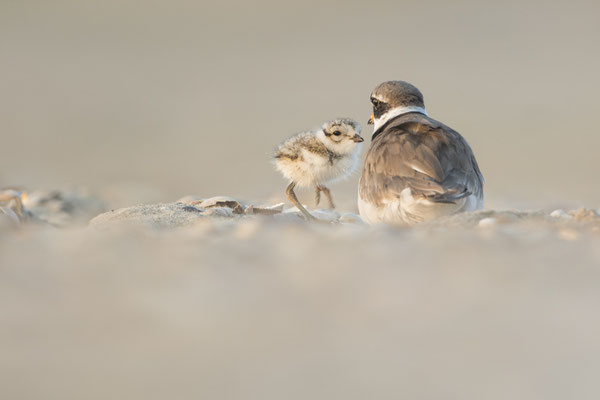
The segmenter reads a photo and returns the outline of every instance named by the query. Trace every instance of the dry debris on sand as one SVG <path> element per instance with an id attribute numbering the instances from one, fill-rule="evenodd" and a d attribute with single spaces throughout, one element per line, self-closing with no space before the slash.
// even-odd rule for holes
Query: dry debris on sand
<path id="1" fill-rule="evenodd" d="M 256 218 L 260 223 L 305 221 L 304 217 L 296 207 L 285 208 L 284 202 L 273 205 L 255 205 L 226 196 L 204 197 L 193 195 L 186 196 L 172 203 L 138 205 L 107 211 L 104 201 L 83 189 L 69 190 L 37 190 L 29 192 L 7 189 L 0 192 L 0 226 L 14 228 L 30 222 L 39 225 L 48 225 L 56 227 L 89 226 L 96 229 L 118 228 L 126 225 L 159 229 L 187 228 L 210 221 L 217 224 L 225 221 L 229 224 Z M 560 209 L 552 211 L 522 211 L 512 210 L 496 211 L 492 210 L 458 214 L 416 226 L 408 231 L 469 229 L 480 234 L 488 234 L 492 231 L 505 232 L 520 232 L 525 229 L 559 233 L 562 238 L 576 238 L 583 234 L 600 235 L 600 214 L 596 210 L 584 208 L 567 211 Z M 355 225 L 367 228 L 357 214 L 326 209 L 310 210 L 319 221 L 334 225 Z"/>
<path id="2" fill-rule="evenodd" d="M 24 223 L 31 222 L 59 227 L 76 226 L 86 225 L 91 218 L 106 210 L 104 202 L 84 189 L 79 188 L 71 190 L 35 190 L 30 192 L 13 189 L 0 190 L 0 213 L 9 216 L 16 227 Z"/>

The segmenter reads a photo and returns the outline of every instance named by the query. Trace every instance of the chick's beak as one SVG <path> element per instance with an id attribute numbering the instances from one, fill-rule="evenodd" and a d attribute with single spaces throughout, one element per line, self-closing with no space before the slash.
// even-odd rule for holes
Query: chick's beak
<path id="1" fill-rule="evenodd" d="M 356 134 L 355 134 L 353 138 L 352 136 L 352 140 L 355 142 L 359 142 L 358 143 L 365 141 L 364 140 L 360 135 Z"/>
<path id="2" fill-rule="evenodd" d="M 368 122 L 368 125 L 373 125 L 374 123 L 374 114 L 372 114 Z"/>

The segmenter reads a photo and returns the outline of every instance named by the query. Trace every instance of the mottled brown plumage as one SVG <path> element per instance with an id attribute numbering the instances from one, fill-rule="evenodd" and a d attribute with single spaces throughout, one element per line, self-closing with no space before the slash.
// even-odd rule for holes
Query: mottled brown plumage
<path id="1" fill-rule="evenodd" d="M 334 207 L 330 192 L 325 184 L 349 176 L 354 170 L 357 164 L 360 145 L 363 140 L 360 135 L 361 127 L 357 122 L 350 119 L 338 119 L 324 123 L 320 129 L 301 133 L 288 139 L 281 144 L 275 152 L 274 157 L 275 166 L 290 182 L 286 190 L 286 195 L 308 219 L 314 219 L 310 213 L 300 204 L 294 192 L 296 186 L 306 187 L 314 186 L 317 206 L 320 200 L 320 193 L 323 192 L 328 199 L 330 207 Z"/>

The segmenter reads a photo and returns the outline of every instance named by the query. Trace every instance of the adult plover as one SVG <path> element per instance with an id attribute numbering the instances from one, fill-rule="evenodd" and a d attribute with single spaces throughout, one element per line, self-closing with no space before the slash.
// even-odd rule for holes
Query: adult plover
<path id="1" fill-rule="evenodd" d="M 316 204 L 319 204 L 321 191 L 327 197 L 330 207 L 334 209 L 334 206 L 329 189 L 324 185 L 349 176 L 356 168 L 358 161 L 358 157 L 363 139 L 360 135 L 361 127 L 356 121 L 349 119 L 338 119 L 324 123 L 319 129 L 300 133 L 281 143 L 275 152 L 274 159 L 275 166 L 290 182 L 285 191 L 288 198 L 310 221 L 315 219 L 302 205 L 298 200 L 294 191 L 294 187 L 315 187 L 316 199 Z"/>
<path id="2" fill-rule="evenodd" d="M 464 211 L 473 211 L 484 207 L 483 178 L 471 148 L 458 132 L 427 116 L 422 93 L 414 86 L 404 81 L 388 81 L 377 86 L 373 91 L 370 99 L 374 109 L 369 124 L 374 124 L 374 131 L 359 183 L 359 193 L 358 204 L 361 217 L 368 223 L 384 223 L 409 225 Z"/>

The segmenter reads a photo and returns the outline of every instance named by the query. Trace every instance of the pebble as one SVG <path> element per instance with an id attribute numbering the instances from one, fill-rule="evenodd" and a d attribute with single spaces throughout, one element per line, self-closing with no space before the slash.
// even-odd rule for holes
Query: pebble
<path id="1" fill-rule="evenodd" d="M 552 218 L 556 218 L 571 219 L 572 217 L 572 216 L 568 214 L 565 210 L 561 209 L 557 209 L 553 211 L 552 211 L 550 215 Z"/>
<path id="2" fill-rule="evenodd" d="M 497 225 L 498 221 L 496 218 L 488 217 L 480 220 L 478 224 L 478 227 L 483 228 L 488 228 L 493 227 Z"/>

